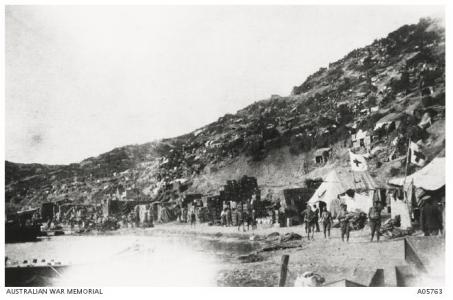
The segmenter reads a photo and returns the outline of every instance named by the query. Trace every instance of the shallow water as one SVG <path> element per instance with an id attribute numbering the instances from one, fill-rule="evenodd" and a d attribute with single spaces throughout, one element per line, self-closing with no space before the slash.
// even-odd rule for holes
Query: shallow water
<path id="1" fill-rule="evenodd" d="M 222 269 L 238 262 L 237 256 L 249 253 L 259 247 L 258 243 L 241 240 L 221 238 L 213 238 L 185 235 L 154 235 L 140 231 L 109 235 L 67 236 L 60 236 L 47 238 L 37 242 L 6 244 L 6 255 L 9 259 L 19 261 L 37 259 L 53 260 L 72 265 L 58 277 L 49 278 L 47 286 L 217 286 L 217 274 Z"/>

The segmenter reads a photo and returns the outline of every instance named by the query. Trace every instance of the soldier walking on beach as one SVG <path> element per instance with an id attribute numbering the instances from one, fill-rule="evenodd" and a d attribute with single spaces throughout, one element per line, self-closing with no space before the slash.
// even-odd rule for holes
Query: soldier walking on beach
<path id="1" fill-rule="evenodd" d="M 349 225 L 349 221 L 347 209 L 347 205 L 346 204 L 342 204 L 340 205 L 341 209 L 338 216 L 338 219 L 340 223 L 341 233 L 341 238 L 344 243 L 344 238 L 346 235 L 346 241 L 349 242 L 349 232 L 350 230 Z"/>
<path id="2" fill-rule="evenodd" d="M 303 211 L 303 216 L 305 227 L 305 229 L 308 239 L 310 239 L 310 232 L 312 236 L 312 239 L 314 239 L 315 222 L 314 224 L 315 219 L 314 212 L 312 211 L 310 206 L 306 206 L 308 207 Z"/>
<path id="3" fill-rule="evenodd" d="M 316 228 L 316 232 L 320 232 L 319 221 L 320 212 L 319 208 L 315 205 L 314 206 L 314 219 L 313 221 Z"/>
<path id="4" fill-rule="evenodd" d="M 330 239 L 330 231 L 331 227 L 332 219 L 331 213 L 328 211 L 326 206 L 324 206 L 321 215 L 321 220 L 323 227 L 323 229 L 324 237 L 327 238 L 327 235 Z"/>
<path id="5" fill-rule="evenodd" d="M 371 230 L 371 243 L 373 240 L 375 234 L 376 236 L 377 242 L 379 242 L 380 238 L 381 216 L 381 211 L 382 209 L 380 205 L 379 201 L 375 201 L 369 211 L 368 215 L 370 228 Z"/>

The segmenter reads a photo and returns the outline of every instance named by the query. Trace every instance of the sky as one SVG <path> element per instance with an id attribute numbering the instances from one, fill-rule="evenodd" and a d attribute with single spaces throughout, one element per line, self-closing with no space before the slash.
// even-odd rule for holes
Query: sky
<path id="1" fill-rule="evenodd" d="M 417 22 L 422 17 L 444 18 L 443 7 L 427 6 L 179 6 L 7 6 L 5 20 L 5 86 L 6 90 L 5 113 L 5 160 L 27 163 L 66 164 L 80 161 L 128 144 L 138 144 L 187 133 L 215 121 L 226 113 L 232 113 L 258 100 L 269 98 L 272 94 L 289 95 L 293 87 L 302 83 L 308 75 L 336 60 L 340 59 L 353 49 L 365 46 L 403 25 Z"/>

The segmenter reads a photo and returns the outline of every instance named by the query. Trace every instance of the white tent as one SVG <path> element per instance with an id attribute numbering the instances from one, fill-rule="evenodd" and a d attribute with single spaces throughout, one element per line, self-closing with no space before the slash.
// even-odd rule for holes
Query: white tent
<path id="1" fill-rule="evenodd" d="M 352 211 L 359 210 L 368 213 L 368 212 L 371 206 L 372 208 L 373 203 L 373 199 L 374 191 L 370 191 L 366 193 L 356 193 L 355 192 L 354 197 L 350 197 L 347 195 L 340 197 L 341 203 L 343 203 L 347 205 L 347 207 L 348 211 Z"/>
<path id="2" fill-rule="evenodd" d="M 421 188 L 425 190 L 437 190 L 445 185 L 445 157 L 437 157 L 422 169 L 408 176 L 404 182 L 404 177 L 400 178 L 393 178 L 389 180 L 390 184 L 399 186 L 403 186 L 403 184 L 410 184 L 413 179 L 414 186 Z"/>
<path id="3" fill-rule="evenodd" d="M 339 203 L 344 203 L 348 205 L 348 210 L 352 210 L 359 209 L 368 212 L 369 206 L 371 208 L 374 190 L 379 187 L 367 171 L 363 172 L 357 172 L 336 170 L 332 170 L 327 175 L 321 184 L 307 203 L 312 206 L 323 200 L 327 208 L 333 215 L 339 208 Z M 349 188 L 356 191 L 354 198 L 347 197 L 340 200 L 338 200 L 338 195 L 345 193 Z"/>
<path id="4" fill-rule="evenodd" d="M 394 196 L 390 196 L 391 216 L 392 219 L 395 219 L 398 214 L 400 217 L 400 228 L 405 229 L 412 227 L 410 215 L 409 208 L 408 204 L 404 201 L 393 197 Z"/>
<path id="5" fill-rule="evenodd" d="M 337 172 L 333 169 L 326 177 L 313 195 L 307 203 L 312 206 L 320 201 L 326 202 L 327 210 L 331 211 L 331 202 L 336 199 L 338 195 L 344 193 L 348 188 L 339 178 Z"/>

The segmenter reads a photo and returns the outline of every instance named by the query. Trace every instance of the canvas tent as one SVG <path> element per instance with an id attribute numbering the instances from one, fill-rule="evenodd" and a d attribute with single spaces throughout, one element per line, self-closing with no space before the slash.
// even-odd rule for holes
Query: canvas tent
<path id="1" fill-rule="evenodd" d="M 416 219 L 417 217 L 417 212 L 416 208 L 422 206 L 424 200 L 431 198 L 441 198 L 445 196 L 445 157 L 437 157 L 422 169 L 404 178 L 393 178 L 389 180 L 389 183 L 396 186 L 402 186 L 406 196 L 405 199 L 392 199 L 391 203 L 392 211 L 392 218 L 396 215 L 400 214 L 402 227 L 406 227 L 402 223 L 411 223 L 403 220 L 407 219 L 409 214 L 413 211 Z"/>
<path id="2" fill-rule="evenodd" d="M 413 181 L 414 186 L 421 188 L 425 190 L 432 191 L 437 190 L 445 186 L 445 157 L 437 157 L 422 169 L 408 176 L 404 180 L 404 177 L 400 178 L 393 178 L 389 180 L 390 184 L 398 186 L 408 185 Z"/>
<path id="3" fill-rule="evenodd" d="M 357 209 L 366 212 L 372 205 L 375 190 L 379 188 L 378 184 L 374 180 L 367 171 L 363 172 L 353 172 L 349 170 L 331 170 L 324 179 L 322 184 L 318 188 L 308 202 L 309 205 L 313 206 L 321 201 L 325 203 L 327 208 L 332 214 L 335 217 L 340 207 L 339 208 L 340 203 L 345 203 L 348 207 L 349 212 Z M 352 197 L 345 195 L 340 199 L 338 199 L 338 195 L 343 194 L 348 190 L 354 190 L 355 192 L 354 196 Z"/>
<path id="4" fill-rule="evenodd" d="M 332 170 L 324 179 L 322 183 L 315 192 L 308 202 L 312 206 L 320 201 L 325 202 L 327 210 L 331 211 L 331 203 L 336 199 L 338 195 L 344 193 L 348 188 L 339 177 L 336 171 Z"/>
<path id="5" fill-rule="evenodd" d="M 346 194 L 345 195 L 340 197 L 341 202 L 346 204 L 349 211 L 359 210 L 367 213 L 369 209 L 373 204 L 373 192 L 368 192 L 366 193 L 356 193 L 355 192 L 354 197 L 351 197 Z"/>
<path id="6" fill-rule="evenodd" d="M 396 216 L 400 216 L 400 228 L 404 229 L 408 229 L 412 226 L 411 221 L 409 208 L 408 203 L 400 199 L 398 199 L 390 195 L 391 216 L 392 220 L 396 218 Z"/>

